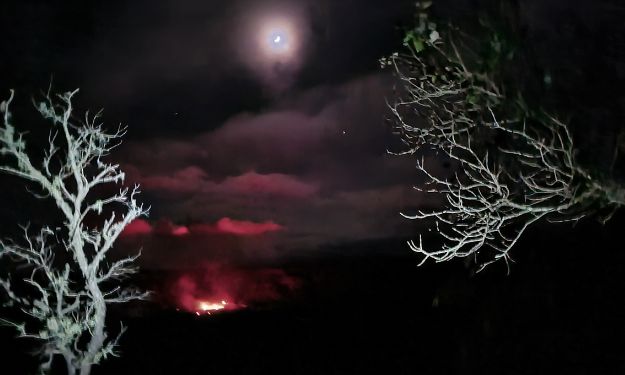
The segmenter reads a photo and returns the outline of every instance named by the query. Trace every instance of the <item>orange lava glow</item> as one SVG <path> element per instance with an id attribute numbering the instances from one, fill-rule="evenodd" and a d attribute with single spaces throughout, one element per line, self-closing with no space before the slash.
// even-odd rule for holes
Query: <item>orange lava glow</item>
<path id="1" fill-rule="evenodd" d="M 207 263 L 195 270 L 182 273 L 170 284 L 168 293 L 178 311 L 185 311 L 200 316 L 211 315 L 255 307 L 290 297 L 298 289 L 299 280 L 280 269 L 266 268 L 241 268 L 216 262 Z"/>
<path id="2" fill-rule="evenodd" d="M 206 314 L 210 314 L 209 315 L 213 312 L 223 310 L 229 307 L 227 301 L 223 300 L 219 302 L 219 303 L 207 301 L 199 301 L 198 304 L 198 311 L 196 311 L 196 315 Z"/>

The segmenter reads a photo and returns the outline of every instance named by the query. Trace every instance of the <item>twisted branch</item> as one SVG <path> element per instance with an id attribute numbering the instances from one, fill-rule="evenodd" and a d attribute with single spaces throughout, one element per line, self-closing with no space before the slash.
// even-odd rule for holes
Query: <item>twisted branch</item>
<path id="1" fill-rule="evenodd" d="M 11 91 L 9 99 L 0 105 L 4 121 L 0 127 L 0 156 L 4 157 L 0 170 L 36 184 L 43 194 L 33 194 L 38 197 L 51 197 L 62 214 L 63 227 L 53 230 L 46 226 L 32 236 L 28 227 L 23 227 L 24 234 L 21 243 L 11 240 L 0 241 L 0 258 L 6 257 L 17 263 L 28 265 L 32 271 L 22 282 L 34 290 L 34 296 L 21 296 L 13 290 L 10 278 L 0 278 L 0 285 L 8 297 L 8 304 L 15 306 L 39 323 L 31 329 L 24 324 L 4 321 L 18 330 L 19 336 L 37 339 L 41 342 L 42 372 L 49 371 L 53 356 L 58 354 L 65 358 L 69 374 L 89 375 L 92 365 L 113 354 L 119 339 L 108 340 L 105 329 L 106 303 L 120 303 L 147 297 L 147 293 L 119 287 L 106 292 L 106 286 L 137 271 L 132 265 L 139 255 L 133 256 L 107 264 L 106 259 L 109 251 L 125 227 L 136 218 L 148 214 L 149 209 L 137 202 L 138 185 L 131 190 L 123 188 L 115 195 L 105 198 L 94 197 L 93 189 L 100 185 L 112 183 L 122 184 L 125 176 L 118 165 L 102 161 L 118 144 L 127 129 L 121 127 L 112 133 L 106 133 L 99 122 L 101 112 L 91 116 L 87 113 L 82 123 L 74 124 L 72 101 L 78 90 L 54 96 L 49 93 L 36 106 L 40 114 L 53 124 L 40 169 L 31 160 L 27 153 L 23 134 L 17 133 L 12 123 L 10 108 L 15 93 Z M 93 215 L 99 217 L 109 215 L 100 226 L 88 226 L 84 220 Z"/>
<path id="2" fill-rule="evenodd" d="M 501 259 L 508 265 L 512 259 L 510 252 L 529 226 L 542 219 L 553 221 L 575 221 L 591 213 L 595 207 L 615 209 L 625 205 L 625 190 L 620 186 L 597 180 L 576 161 L 573 139 L 566 125 L 554 117 L 541 112 L 530 111 L 521 98 L 512 101 L 504 95 L 505 90 L 498 72 L 482 70 L 462 57 L 467 46 L 458 47 L 451 31 L 443 39 L 432 22 L 422 22 L 419 35 L 413 36 L 420 44 L 407 42 L 407 52 L 382 60 L 382 64 L 393 69 L 399 83 L 395 100 L 388 103 L 394 130 L 406 146 L 405 150 L 392 154 L 412 154 L 431 150 L 453 162 L 456 171 L 450 176 L 439 176 L 421 160 L 417 160 L 417 168 L 426 178 L 426 188 L 419 190 L 444 197 L 445 206 L 435 210 L 401 214 L 407 219 L 432 221 L 442 245 L 436 247 L 426 246 L 420 234 L 418 241 L 408 241 L 410 249 L 423 256 L 420 265 L 431 259 L 437 262 L 473 256 L 480 265 L 479 270 Z"/>

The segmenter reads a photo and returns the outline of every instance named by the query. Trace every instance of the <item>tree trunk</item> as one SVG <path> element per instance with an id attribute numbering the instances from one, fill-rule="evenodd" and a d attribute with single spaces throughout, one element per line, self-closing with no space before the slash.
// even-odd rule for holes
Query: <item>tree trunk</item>
<path id="1" fill-rule="evenodd" d="M 80 375 L 90 375 L 92 365 L 94 364 L 96 356 L 102 348 L 106 337 L 104 332 L 106 312 L 106 304 L 102 293 L 95 279 L 88 280 L 89 291 L 93 299 L 93 305 L 95 309 L 95 324 L 92 330 L 92 334 L 90 342 L 89 341 L 87 352 L 82 361 L 80 371 Z"/>

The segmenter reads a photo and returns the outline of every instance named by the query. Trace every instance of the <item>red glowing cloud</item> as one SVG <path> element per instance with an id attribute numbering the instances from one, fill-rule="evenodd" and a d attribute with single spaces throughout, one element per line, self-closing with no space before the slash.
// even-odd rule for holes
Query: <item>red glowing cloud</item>
<path id="1" fill-rule="evenodd" d="M 262 223 L 256 223 L 249 221 L 239 221 L 228 218 L 222 218 L 217 222 L 216 227 L 219 232 L 244 236 L 253 235 L 258 235 L 270 232 L 280 231 L 284 229 L 283 227 L 271 221 L 267 221 Z"/>
<path id="2" fill-rule="evenodd" d="M 155 229 L 155 233 L 163 235 L 178 236 L 184 236 L 190 234 L 189 229 L 185 226 L 174 225 L 171 221 L 167 220 L 161 220 L 156 224 Z"/>
<path id="3" fill-rule="evenodd" d="M 150 234 L 154 231 L 150 223 L 143 219 L 136 219 L 127 225 L 122 233 L 123 236 L 128 236 L 145 235 Z"/>
<path id="4" fill-rule="evenodd" d="M 195 224 L 187 226 L 183 226 L 177 225 L 168 220 L 161 220 L 154 226 L 145 220 L 141 219 L 136 219 L 127 226 L 122 233 L 123 236 L 134 236 L 154 234 L 180 237 L 195 234 L 226 234 L 238 236 L 255 236 L 284 230 L 284 227 L 272 221 L 258 222 L 239 220 L 224 217 L 216 222 L 216 224 Z"/>

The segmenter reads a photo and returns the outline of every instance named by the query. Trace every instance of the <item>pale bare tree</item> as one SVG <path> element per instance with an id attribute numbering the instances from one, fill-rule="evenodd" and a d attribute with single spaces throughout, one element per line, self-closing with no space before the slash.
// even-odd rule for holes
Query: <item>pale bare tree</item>
<path id="1" fill-rule="evenodd" d="M 49 93 L 35 105 L 40 114 L 52 124 L 48 145 L 43 160 L 36 162 L 29 157 L 23 135 L 14 128 L 11 110 L 14 92 L 0 106 L 3 122 L 0 128 L 0 171 L 22 178 L 40 191 L 33 193 L 37 198 L 48 198 L 53 201 L 62 219 L 62 226 L 48 226 L 32 231 L 24 225 L 22 240 L 0 240 L 0 258 L 30 268 L 29 275 L 12 280 L 11 271 L 0 280 L 0 289 L 4 289 L 8 298 L 8 305 L 13 305 L 29 316 L 22 322 L 2 320 L 16 328 L 20 337 L 32 338 L 41 343 L 39 354 L 43 357 L 39 372 L 48 373 L 54 357 L 58 355 L 64 357 L 68 374 L 89 375 L 93 365 L 110 356 L 115 356 L 119 337 L 125 330 L 124 325 L 117 337 L 108 337 L 106 329 L 107 305 L 145 298 L 147 294 L 138 290 L 122 287 L 119 281 L 137 271 L 133 264 L 138 255 L 115 261 L 109 260 L 109 253 L 123 229 L 136 218 L 147 214 L 149 210 L 137 201 L 138 185 L 131 189 L 123 187 L 117 193 L 104 197 L 94 191 L 103 185 L 122 184 L 125 176 L 118 165 L 108 163 L 105 158 L 125 133 L 125 128 L 119 127 L 114 133 L 107 133 L 99 122 L 100 112 L 92 116 L 88 112 L 82 121 L 76 123 L 73 114 L 72 100 L 78 90 L 54 96 Z M 33 293 L 22 295 L 16 290 L 29 290 Z M 23 282 L 25 287 L 15 289 L 17 282 Z"/>
<path id="2" fill-rule="evenodd" d="M 409 241 L 409 248 L 423 256 L 422 264 L 430 259 L 440 262 L 456 258 L 474 256 L 482 268 L 498 260 L 511 261 L 510 251 L 530 225 L 542 219 L 553 221 L 575 221 L 596 211 L 605 211 L 604 221 L 609 219 L 615 210 L 625 204 L 625 188 L 613 182 L 598 179 L 577 161 L 573 137 L 565 124 L 545 112 L 528 108 L 521 97 L 507 98 L 501 81 L 500 70 L 481 70 L 471 59 L 476 57 L 469 45 L 458 41 L 463 35 L 451 26 L 443 32 L 428 18 L 425 10 L 430 4 L 422 4 L 418 14 L 419 24 L 406 38 L 406 51 L 382 60 L 383 65 L 392 67 L 399 83 L 395 100 L 389 103 L 394 129 L 408 148 L 395 154 L 437 153 L 439 159 L 448 160 L 453 167 L 451 173 L 441 173 L 439 168 L 425 164 L 422 155 L 416 165 L 426 178 L 426 188 L 420 190 L 443 197 L 444 208 L 401 214 L 408 219 L 432 221 L 439 239 L 439 245 L 425 246 L 421 234 L 418 241 Z M 496 41 L 490 41 L 495 48 L 501 48 Z"/>

